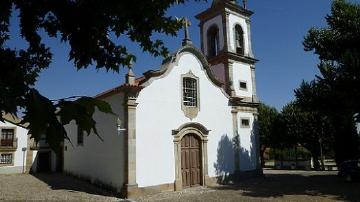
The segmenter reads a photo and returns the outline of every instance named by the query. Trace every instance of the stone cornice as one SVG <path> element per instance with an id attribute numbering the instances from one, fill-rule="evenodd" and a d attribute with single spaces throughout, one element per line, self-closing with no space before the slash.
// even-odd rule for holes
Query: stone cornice
<path id="1" fill-rule="evenodd" d="M 202 64 L 202 65 L 205 70 L 207 75 L 212 82 L 212 83 L 221 88 L 223 88 L 224 84 L 215 77 L 210 68 L 210 66 L 205 57 L 200 50 L 199 50 L 192 45 L 185 45 L 180 48 L 177 52 L 173 54 L 169 57 L 165 59 L 163 63 L 163 67 L 159 70 L 151 70 L 144 73 L 144 77 L 145 77 L 139 84 L 139 85 L 143 85 L 144 84 L 149 80 L 154 77 L 158 77 L 161 76 L 167 72 L 169 68 L 170 64 L 176 62 L 177 58 L 181 53 L 188 52 L 193 54 L 199 59 Z"/>
<path id="2" fill-rule="evenodd" d="M 210 65 L 205 57 L 202 52 L 190 44 L 191 45 L 186 45 L 181 47 L 178 51 L 174 53 L 163 61 L 162 67 L 158 70 L 150 70 L 142 74 L 145 76 L 136 79 L 135 85 L 126 84 L 126 83 L 120 86 L 116 87 L 94 96 L 95 98 L 102 99 L 117 93 L 129 93 L 136 94 L 148 85 L 150 84 L 146 83 L 152 78 L 159 77 L 167 73 L 172 63 L 176 63 L 179 58 L 178 57 L 181 53 L 188 52 L 194 54 L 200 61 L 202 65 L 206 72 L 206 74 L 211 82 L 216 86 L 220 88 L 224 88 L 224 83 L 218 80 L 211 70 Z"/>
<path id="3" fill-rule="evenodd" d="M 251 98 L 243 97 L 239 97 L 233 96 L 231 97 L 230 98 L 230 102 L 232 106 L 236 106 L 253 107 L 258 107 L 260 103 L 256 100 L 254 100 Z"/>
<path id="4" fill-rule="evenodd" d="M 231 52 L 226 51 L 222 51 L 216 56 L 212 58 L 209 58 L 208 60 L 210 64 L 226 63 L 226 61 L 231 60 L 244 62 L 245 63 L 254 65 L 255 63 L 259 61 L 260 60 L 247 56 L 241 55 Z"/>
<path id="5" fill-rule="evenodd" d="M 198 14 L 199 15 L 194 16 L 201 21 L 203 21 L 213 17 L 225 11 L 225 7 L 226 8 L 236 13 L 240 14 L 244 16 L 249 17 L 253 14 L 253 12 L 242 7 L 236 4 L 231 3 L 227 2 L 221 2 L 223 3 L 218 3 L 205 11 Z"/>
<path id="6" fill-rule="evenodd" d="M 136 94 L 143 89 L 143 87 L 138 85 L 134 85 L 124 84 L 120 86 L 119 89 L 121 91 L 127 94 Z"/>

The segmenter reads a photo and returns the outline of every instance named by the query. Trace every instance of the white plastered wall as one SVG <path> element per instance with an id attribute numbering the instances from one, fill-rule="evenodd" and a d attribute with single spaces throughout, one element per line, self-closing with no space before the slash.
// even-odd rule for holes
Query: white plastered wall
<path id="1" fill-rule="evenodd" d="M 252 97 L 253 92 L 252 91 L 253 86 L 252 85 L 251 69 L 249 64 L 246 64 L 238 62 L 234 62 L 233 65 L 233 73 L 232 71 L 233 77 L 233 85 L 235 90 L 235 94 L 238 96 L 245 97 Z M 240 88 L 240 81 L 245 81 L 247 84 L 247 89 L 245 90 Z"/>
<path id="2" fill-rule="evenodd" d="M 223 29 L 223 27 L 222 16 L 220 15 L 217 16 L 207 21 L 203 24 L 203 43 L 205 55 L 208 55 L 209 53 L 207 41 L 208 41 L 207 37 L 208 29 L 215 25 L 216 25 L 219 30 L 219 44 L 220 52 L 224 47 Z"/>
<path id="3" fill-rule="evenodd" d="M 120 191 L 124 182 L 124 171 L 125 167 L 124 160 L 125 155 L 124 144 L 124 134 L 120 135 L 117 134 L 117 116 L 109 114 L 102 113 L 96 110 L 94 115 L 94 119 L 96 122 L 96 127 L 99 134 L 103 139 L 102 141 L 93 133 L 88 136 L 85 132 L 83 146 L 77 146 L 77 127 L 74 121 L 66 126 L 67 131 L 73 145 L 73 146 L 67 141 L 65 141 L 64 162 L 64 171 L 78 176 L 87 178 L 94 182 L 99 182 L 115 188 Z M 123 94 L 115 94 L 103 99 L 109 103 L 112 107 L 113 112 L 119 116 L 124 121 Z"/>
<path id="4" fill-rule="evenodd" d="M 35 173 L 37 172 L 37 162 L 38 164 L 37 160 L 38 162 L 38 158 L 37 154 L 38 156 L 38 152 L 37 150 L 33 150 L 32 163 L 33 161 L 33 163 L 31 167 L 31 171 Z"/>
<path id="5" fill-rule="evenodd" d="M 229 33 L 228 37 L 229 37 L 228 43 L 231 51 L 235 52 L 235 25 L 237 25 L 237 24 L 241 26 L 244 34 L 244 53 L 245 55 L 249 55 L 249 36 L 247 26 L 246 19 L 239 16 L 233 14 L 229 14 L 228 16 L 229 26 Z"/>
<path id="6" fill-rule="evenodd" d="M 143 187 L 169 183 L 173 183 L 175 179 L 174 143 L 173 142 L 172 130 L 177 129 L 183 124 L 191 122 L 196 122 L 201 124 L 210 130 L 208 137 L 208 173 L 210 177 L 214 177 L 221 172 L 232 173 L 234 168 L 234 156 L 232 152 L 231 143 L 233 133 L 231 109 L 228 105 L 228 99 L 219 88 L 212 83 L 207 76 L 200 62 L 193 54 L 185 52 L 181 54 L 177 65 L 175 65 L 167 75 L 162 78 L 150 81 L 151 84 L 141 91 L 137 100 L 138 104 L 136 117 L 136 164 L 136 176 L 139 187 Z M 199 78 L 200 104 L 200 110 L 196 118 L 192 120 L 185 117 L 184 113 L 181 109 L 181 75 L 190 71 Z"/>
<path id="7" fill-rule="evenodd" d="M 256 169 L 256 156 L 255 135 L 253 130 L 254 118 L 253 114 L 251 113 L 239 112 L 237 117 L 238 125 L 238 129 L 240 140 L 240 170 L 243 171 L 253 170 Z M 249 121 L 249 126 L 251 127 L 243 127 L 241 124 L 241 119 L 248 119 Z"/>
<path id="8" fill-rule="evenodd" d="M 23 153 L 22 148 L 27 148 L 27 136 L 28 130 L 24 128 L 18 126 L 9 122 L 5 121 L 5 123 L 1 122 L 0 123 L 0 128 L 14 128 L 15 130 L 15 138 L 17 138 L 17 148 L 15 152 L 11 151 L 10 152 L 4 151 L 0 151 L 0 153 L 13 153 L 13 163 L 15 163 L 11 166 L 0 166 L 0 173 L 21 173 L 26 162 L 27 150 Z"/>

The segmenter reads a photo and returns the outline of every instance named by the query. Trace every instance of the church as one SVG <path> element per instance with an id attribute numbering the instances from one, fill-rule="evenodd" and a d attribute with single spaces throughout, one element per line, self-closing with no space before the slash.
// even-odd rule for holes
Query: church
<path id="1" fill-rule="evenodd" d="M 187 27 L 188 23 L 185 19 L 185 37 L 180 48 L 163 62 L 159 69 L 147 71 L 140 77 L 136 77 L 130 67 L 127 74 L 125 83 L 94 97 L 106 101 L 112 106 L 113 114 L 95 112 L 94 117 L 101 140 L 94 134 L 84 135 L 73 122 L 66 127 L 71 142 L 64 142 L 64 172 L 90 181 L 95 184 L 110 188 L 129 198 L 151 193 L 168 190 L 177 191 L 188 187 L 213 185 L 217 183 L 229 183 L 241 178 L 262 173 L 259 161 L 259 139 L 256 130 L 258 100 L 256 95 L 255 64 L 258 60 L 254 58 L 251 42 L 250 19 L 253 12 L 246 8 L 246 3 L 240 5 L 233 0 L 214 0 L 211 7 L 196 16 L 199 21 L 201 45 L 201 50 L 194 46 L 188 35 Z"/>

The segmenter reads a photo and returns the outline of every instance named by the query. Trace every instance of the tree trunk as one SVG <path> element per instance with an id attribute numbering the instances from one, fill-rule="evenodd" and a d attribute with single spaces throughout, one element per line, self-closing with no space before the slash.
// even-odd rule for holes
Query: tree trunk
<path id="1" fill-rule="evenodd" d="M 265 161 L 264 156 L 266 149 L 266 147 L 262 145 L 260 150 L 261 154 L 260 156 L 261 160 L 261 164 L 262 168 L 265 167 Z"/>
<path id="2" fill-rule="evenodd" d="M 323 170 L 325 170 L 324 158 L 323 154 L 322 141 L 320 137 L 319 139 L 320 153 L 321 166 L 321 170 L 325 171 Z"/>
<path id="3" fill-rule="evenodd" d="M 319 160 L 317 155 L 316 154 L 312 154 L 313 158 L 313 162 L 314 160 L 313 165 L 315 170 L 319 170 L 320 168 Z"/>
<path id="4" fill-rule="evenodd" d="M 297 146 L 295 146 L 295 164 L 296 170 L 298 167 L 298 163 L 297 150 Z"/>

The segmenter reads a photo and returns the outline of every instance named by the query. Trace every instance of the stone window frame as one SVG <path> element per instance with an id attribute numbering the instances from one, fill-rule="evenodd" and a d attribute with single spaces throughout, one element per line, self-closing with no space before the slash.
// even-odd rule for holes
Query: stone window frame
<path id="1" fill-rule="evenodd" d="M 233 27 L 234 44 L 234 52 L 237 54 L 244 55 L 245 53 L 245 39 L 244 35 L 245 35 L 243 27 L 239 23 L 235 23 Z M 237 42 L 236 35 L 237 37 L 237 31 L 239 31 L 235 28 L 239 27 L 241 32 L 242 38 L 242 47 L 243 45 L 241 52 L 238 52 L 236 44 Z"/>
<path id="2" fill-rule="evenodd" d="M 0 127 L 0 140 L 2 137 L 2 130 L 5 129 L 11 129 L 15 132 L 12 133 L 14 134 L 13 137 L 14 135 L 13 139 L 15 140 L 17 138 L 16 133 L 16 127 L 10 127 L 12 126 L 8 127 L 7 126 L 3 127 Z"/>
<path id="3" fill-rule="evenodd" d="M 15 143 L 18 144 L 17 135 L 17 127 L 11 126 L 3 126 L 1 127 L 0 128 L 0 142 L 1 140 L 2 134 L 2 130 L 5 129 L 12 129 L 14 130 L 14 134 L 13 141 L 17 142 Z M 15 145 L 15 147 L 7 148 L 6 147 L 2 148 L 1 147 L 0 145 L 0 151 L 4 150 L 8 151 L 9 150 L 16 150 L 18 145 Z"/>
<path id="4" fill-rule="evenodd" d="M 220 35 L 219 37 L 220 31 L 218 25 L 214 23 L 208 28 L 206 33 L 207 41 L 206 40 L 207 46 L 207 57 L 210 58 L 214 57 L 218 55 L 220 51 Z M 212 45 L 211 44 L 213 43 L 212 39 L 214 38 L 216 41 L 216 49 L 214 50 L 210 49 L 212 48 Z M 217 35 L 215 37 L 212 37 L 214 33 L 215 34 Z"/>
<path id="5" fill-rule="evenodd" d="M 251 122 L 249 117 L 241 117 L 240 120 L 240 127 L 243 128 L 250 128 L 250 124 Z M 243 125 L 243 122 L 241 121 L 246 120 L 248 121 L 248 125 Z"/>
<path id="6" fill-rule="evenodd" d="M 202 174 L 201 183 L 202 186 L 209 185 L 211 184 L 211 180 L 208 175 L 208 155 L 207 151 L 208 135 L 210 131 L 201 124 L 194 122 L 189 122 L 191 123 L 186 123 L 182 125 L 177 129 L 172 130 L 173 141 L 174 143 L 175 166 L 175 178 L 174 187 L 175 191 L 179 191 L 183 189 L 182 181 L 181 162 L 181 141 L 184 136 L 188 134 L 195 134 L 199 139 L 201 143 L 200 147 L 201 157 L 201 176 Z"/>
<path id="7" fill-rule="evenodd" d="M 0 163 L 0 167 L 10 166 L 14 166 L 15 158 L 14 152 L 0 152 L 0 157 L 1 159 L 1 155 L 6 154 L 11 154 L 12 158 L 10 159 L 12 160 L 11 163 L 6 163 L 8 164 L 3 163 L 5 164 Z"/>
<path id="8" fill-rule="evenodd" d="M 181 75 L 181 82 L 180 80 L 181 88 L 181 109 L 184 113 L 184 115 L 192 120 L 194 118 L 195 118 L 200 110 L 200 86 L 199 77 L 195 76 L 190 70 L 188 73 L 184 74 Z M 183 101 L 184 99 L 184 89 L 183 82 L 184 78 L 191 78 L 196 80 L 196 87 L 197 93 L 196 91 L 197 101 L 196 106 L 186 106 Z"/>
<path id="9" fill-rule="evenodd" d="M 248 82 L 245 80 L 239 80 L 239 89 L 244 91 L 248 91 Z M 241 83 L 245 83 L 246 87 L 245 88 L 241 87 Z"/>

